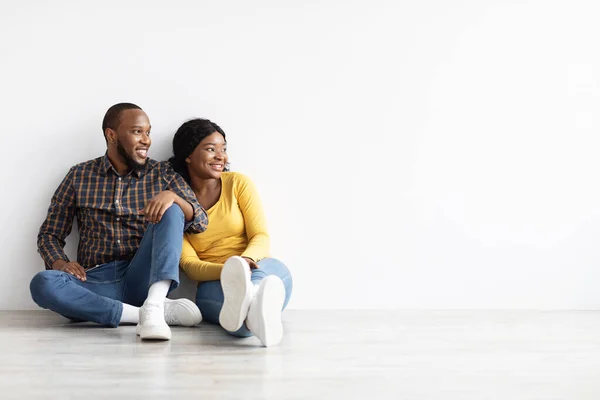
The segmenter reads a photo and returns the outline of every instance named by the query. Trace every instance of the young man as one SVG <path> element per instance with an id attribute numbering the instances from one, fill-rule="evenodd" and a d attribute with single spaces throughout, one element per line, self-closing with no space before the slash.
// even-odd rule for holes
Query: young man
<path id="1" fill-rule="evenodd" d="M 193 326 L 201 321 L 200 311 L 194 303 L 186 299 L 170 300 L 165 296 L 179 284 L 179 259 L 182 248 L 183 232 L 200 233 L 206 229 L 208 222 L 205 210 L 199 205 L 193 192 L 182 178 L 172 170 L 169 164 L 149 159 L 147 155 L 151 144 L 149 119 L 141 108 L 131 103 L 120 103 L 109 108 L 104 118 L 102 127 L 107 144 L 106 155 L 72 167 L 52 197 L 47 217 L 38 234 L 38 250 L 46 265 L 46 271 L 39 272 L 32 280 L 30 286 L 32 298 L 41 307 L 49 309 L 73 320 L 94 322 L 115 327 L 122 323 L 137 323 L 137 334 L 143 339 L 157 339 L 168 340 L 172 337 L 169 325 Z M 72 228 L 74 216 L 77 220 L 80 237 L 77 261 L 70 261 L 64 251 L 65 240 Z"/>

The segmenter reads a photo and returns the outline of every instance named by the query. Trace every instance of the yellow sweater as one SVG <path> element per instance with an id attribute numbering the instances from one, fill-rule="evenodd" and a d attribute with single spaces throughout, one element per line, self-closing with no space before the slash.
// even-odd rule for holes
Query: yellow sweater
<path id="1" fill-rule="evenodd" d="M 200 234 L 185 234 L 180 262 L 180 267 L 190 279 L 200 281 L 219 280 L 223 263 L 230 257 L 235 255 L 248 257 L 256 261 L 269 256 L 269 240 L 263 208 L 255 186 L 249 178 L 239 173 L 233 172 L 223 172 L 221 178 L 222 185 L 220 198 L 216 204 L 207 210 L 209 224 L 207 230 Z"/>

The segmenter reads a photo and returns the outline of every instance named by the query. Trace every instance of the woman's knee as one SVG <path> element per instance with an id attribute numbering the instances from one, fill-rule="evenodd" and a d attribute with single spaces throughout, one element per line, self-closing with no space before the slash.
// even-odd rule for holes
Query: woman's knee
<path id="1" fill-rule="evenodd" d="M 281 280 L 291 279 L 291 272 L 287 266 L 281 261 L 277 259 L 273 258 L 266 258 L 258 261 L 259 268 L 267 275 L 274 275 L 278 276 Z"/>
<path id="2" fill-rule="evenodd" d="M 283 308 L 284 310 L 286 308 L 290 300 L 293 288 L 293 279 L 291 273 L 289 269 L 284 263 L 277 259 L 271 258 L 267 258 L 259 261 L 259 270 L 263 270 L 262 272 L 266 275 L 274 275 L 280 278 L 283 282 L 286 293 Z"/>

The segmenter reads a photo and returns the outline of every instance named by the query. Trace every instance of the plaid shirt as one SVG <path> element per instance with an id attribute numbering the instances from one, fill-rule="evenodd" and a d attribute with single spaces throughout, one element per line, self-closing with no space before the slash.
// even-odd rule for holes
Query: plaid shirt
<path id="1" fill-rule="evenodd" d="M 148 161 L 145 168 L 140 171 L 133 171 L 125 176 L 119 176 L 106 155 L 72 167 L 52 197 L 47 217 L 40 229 L 37 240 L 38 250 L 49 270 L 57 259 L 69 260 L 64 251 L 65 240 L 71 231 L 74 217 L 76 217 L 80 236 L 77 255 L 77 261 L 85 268 L 117 260 L 132 259 L 149 224 L 142 215 L 138 214 L 152 197 L 165 190 L 171 190 L 191 204 L 194 210 L 194 220 L 186 225 L 187 233 L 200 233 L 206 229 L 208 222 L 207 214 L 197 201 L 194 193 L 181 176 L 175 173 L 167 162 Z"/>

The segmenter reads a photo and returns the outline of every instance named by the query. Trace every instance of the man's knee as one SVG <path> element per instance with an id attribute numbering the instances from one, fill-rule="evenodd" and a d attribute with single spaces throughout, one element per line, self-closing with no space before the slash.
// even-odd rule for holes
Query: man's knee
<path id="1" fill-rule="evenodd" d="M 161 219 L 161 223 L 164 220 L 170 221 L 172 220 L 177 221 L 181 221 L 183 224 L 185 221 L 185 217 L 183 211 L 179 205 L 175 204 L 173 204 L 166 210 Z"/>
<path id="2" fill-rule="evenodd" d="M 58 271 L 51 270 L 48 270 L 37 273 L 30 282 L 30 293 L 35 303 L 42 307 L 46 307 L 49 299 L 55 294 L 57 283 L 62 279 L 64 274 Z"/>

